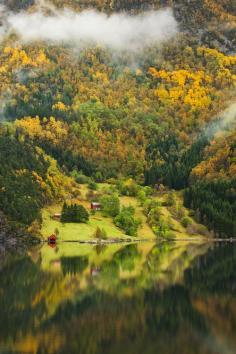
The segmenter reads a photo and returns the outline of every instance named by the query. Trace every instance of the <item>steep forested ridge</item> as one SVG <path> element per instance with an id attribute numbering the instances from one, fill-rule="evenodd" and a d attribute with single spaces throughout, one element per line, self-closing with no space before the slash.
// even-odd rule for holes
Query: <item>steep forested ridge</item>
<path id="1" fill-rule="evenodd" d="M 73 190 L 73 180 L 65 176 L 76 170 L 100 182 L 113 178 L 133 178 L 142 184 L 153 185 L 162 183 L 170 188 L 179 189 L 186 188 L 185 201 L 187 206 L 195 209 L 200 220 L 222 236 L 235 236 L 235 180 L 236 176 L 235 145 L 236 133 L 233 118 L 228 125 L 224 125 L 208 134 L 208 129 L 216 118 L 225 117 L 222 113 L 235 98 L 236 72 L 235 40 L 236 18 L 235 2 L 231 0 L 125 1 L 66 1 L 55 0 L 46 2 L 60 8 L 67 6 L 78 12 L 91 7 L 109 13 L 125 11 L 129 14 L 139 13 L 145 10 L 154 10 L 170 6 L 179 25 L 179 33 L 176 38 L 161 45 L 152 45 L 133 55 L 128 52 L 114 54 L 110 49 L 100 46 L 74 51 L 70 46 L 43 42 L 21 43 L 12 35 L 5 38 L 0 45 L 0 81 L 1 115 L 7 123 L 9 128 L 2 128 L 0 139 L 1 156 L 0 207 L 6 214 L 19 221 L 28 224 L 38 215 L 41 206 L 54 198 L 62 198 L 64 189 Z M 16 12 L 25 9 L 36 11 L 38 4 L 33 1 L 5 1 L 6 6 Z M 57 182 L 52 189 L 48 171 L 50 164 L 54 165 L 53 179 L 64 180 L 65 188 L 61 190 Z M 29 211 L 23 217 L 22 210 Z M 18 161 L 16 156 L 22 156 Z"/>

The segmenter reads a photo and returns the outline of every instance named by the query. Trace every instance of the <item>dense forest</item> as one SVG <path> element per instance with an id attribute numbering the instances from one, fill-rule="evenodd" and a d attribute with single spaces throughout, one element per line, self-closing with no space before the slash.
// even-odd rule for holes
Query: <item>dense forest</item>
<path id="1" fill-rule="evenodd" d="M 147 46 L 134 53 L 127 50 L 115 52 L 110 48 L 102 45 L 91 45 L 77 50 L 66 43 L 54 43 L 41 40 L 28 42 L 21 41 L 17 33 L 7 33 L 1 37 L 0 50 L 0 209 L 11 219 L 27 225 L 40 218 L 40 210 L 44 204 L 76 192 L 75 172 L 90 177 L 97 183 L 131 178 L 141 185 L 157 186 L 162 184 L 171 189 L 185 189 L 185 205 L 195 210 L 196 218 L 207 225 L 218 237 L 236 236 L 236 140 L 235 117 L 236 57 L 235 53 L 236 9 L 234 0 L 192 0 L 114 1 L 100 0 L 88 1 L 56 0 L 45 2 L 6 0 L 4 13 L 26 11 L 33 13 L 39 8 L 46 13 L 66 7 L 78 12 L 91 8 L 110 14 L 124 11 L 131 16 L 144 11 L 170 7 L 178 24 L 178 32 L 174 39 Z"/>

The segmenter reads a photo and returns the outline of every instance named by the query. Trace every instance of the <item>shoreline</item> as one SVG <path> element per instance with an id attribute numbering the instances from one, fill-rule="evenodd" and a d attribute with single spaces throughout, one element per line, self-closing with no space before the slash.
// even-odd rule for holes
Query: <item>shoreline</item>
<path id="1" fill-rule="evenodd" d="M 87 244 L 96 245 L 116 244 L 125 243 L 133 243 L 152 242 L 156 242 L 154 243 L 163 242 L 191 242 L 212 243 L 220 243 L 218 242 L 227 243 L 232 243 L 236 242 L 236 238 L 215 238 L 217 239 L 211 238 L 186 238 L 168 239 L 164 239 L 164 238 L 157 240 L 156 238 L 148 239 L 134 239 L 129 238 L 125 239 L 121 239 L 99 240 L 93 240 L 95 239 L 87 240 L 59 240 L 54 244 L 69 243 Z M 50 244 L 51 243 L 46 240 L 41 240 L 42 244 L 46 243 Z"/>

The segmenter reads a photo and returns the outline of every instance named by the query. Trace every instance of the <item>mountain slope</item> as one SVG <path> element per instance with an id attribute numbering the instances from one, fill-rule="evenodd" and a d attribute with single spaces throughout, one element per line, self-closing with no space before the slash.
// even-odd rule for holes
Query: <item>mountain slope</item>
<path id="1" fill-rule="evenodd" d="M 21 9 L 36 13 L 40 8 L 43 13 L 59 15 L 53 6 L 60 9 L 66 6 L 77 11 L 92 8 L 111 14 L 125 11 L 129 15 L 141 13 L 145 10 L 154 10 L 170 6 L 178 23 L 179 31 L 176 37 L 161 43 L 154 43 L 133 53 L 128 50 L 116 51 L 101 45 L 72 48 L 70 43 L 38 41 L 32 42 L 20 42 L 18 34 L 7 34 L 0 45 L 0 79 L 1 119 L 7 121 L 13 132 L 6 138 L 5 123 L 1 133 L 2 151 L 8 151 L 8 146 L 12 145 L 9 162 L 5 153 L 2 158 L 1 186 L 2 200 L 1 208 L 16 220 L 30 223 L 38 214 L 40 207 L 56 198 L 63 198 L 66 189 L 73 194 L 74 182 L 65 175 L 84 174 L 99 182 L 114 178 L 132 178 L 142 184 L 158 185 L 164 184 L 170 188 L 179 189 L 189 187 L 193 192 L 186 197 L 186 203 L 197 210 L 196 215 L 221 235 L 234 235 L 234 227 L 229 220 L 219 226 L 214 220 L 218 218 L 226 219 L 227 209 L 234 215 L 235 194 L 230 200 L 219 199 L 214 216 L 209 217 L 209 210 L 199 211 L 199 199 L 195 204 L 195 198 L 200 188 L 210 191 L 213 183 L 219 185 L 219 190 L 234 189 L 235 167 L 235 128 L 232 120 L 229 127 L 219 127 L 224 132 L 218 136 L 216 131 L 208 136 L 201 136 L 212 124 L 220 119 L 222 112 L 235 98 L 236 76 L 235 34 L 236 24 L 235 2 L 214 0 L 144 1 L 60 1 L 42 2 L 24 1 L 20 3 L 12 0 L 4 3 L 17 14 Z M 26 200 L 25 208 L 33 213 L 24 217 L 20 211 L 21 200 Z M 50 180 L 54 172 L 57 177 L 56 186 L 53 191 Z M 15 167 L 15 150 L 21 157 Z M 224 202 L 227 206 L 223 214 L 218 216 Z M 31 165 L 26 161 L 25 152 L 30 154 Z M 19 191 L 20 195 L 16 203 L 14 190 Z M 209 208 L 212 209 L 213 198 L 209 196 Z M 55 169 L 51 176 L 48 171 L 51 167 Z M 58 180 L 63 184 L 61 191 Z M 38 169 L 39 159 L 42 166 Z"/>

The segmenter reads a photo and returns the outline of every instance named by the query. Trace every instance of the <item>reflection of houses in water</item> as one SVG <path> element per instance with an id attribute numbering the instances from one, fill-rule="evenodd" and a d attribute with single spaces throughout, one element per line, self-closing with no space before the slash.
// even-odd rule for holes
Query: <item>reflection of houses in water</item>
<path id="1" fill-rule="evenodd" d="M 91 276 L 94 277 L 98 276 L 101 270 L 99 267 L 91 266 L 90 271 Z"/>
<path id="2" fill-rule="evenodd" d="M 60 270 L 61 268 L 61 263 L 60 259 L 56 259 L 58 260 L 52 260 L 50 263 L 50 268 L 52 268 L 54 270 Z"/>
<path id="3" fill-rule="evenodd" d="M 48 242 L 49 247 L 54 249 L 58 248 L 57 247 L 56 243 L 54 243 Z"/>

